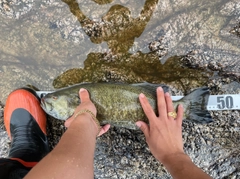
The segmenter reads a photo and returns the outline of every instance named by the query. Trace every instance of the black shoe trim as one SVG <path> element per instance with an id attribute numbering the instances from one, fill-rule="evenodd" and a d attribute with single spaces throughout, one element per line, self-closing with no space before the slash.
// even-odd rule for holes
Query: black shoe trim
<path id="1" fill-rule="evenodd" d="M 40 128 L 38 124 L 31 114 L 26 110 L 21 108 L 17 108 L 19 109 L 14 110 L 11 116 L 10 128 L 12 140 L 12 142 L 9 154 L 9 158 L 18 158 L 25 161 L 26 162 L 37 162 L 41 160 L 49 151 L 48 141 L 46 136 Z"/>
<path id="2" fill-rule="evenodd" d="M 40 103 L 40 99 L 35 90 L 32 89 L 28 87 L 21 87 L 23 88 L 19 88 L 14 91 L 21 89 L 25 90 L 33 94 L 38 100 Z"/>
<path id="3" fill-rule="evenodd" d="M 0 178 L 3 179 L 21 179 L 28 173 L 31 168 L 28 168 L 21 164 L 20 162 L 8 159 L 2 158 L 0 158 Z"/>

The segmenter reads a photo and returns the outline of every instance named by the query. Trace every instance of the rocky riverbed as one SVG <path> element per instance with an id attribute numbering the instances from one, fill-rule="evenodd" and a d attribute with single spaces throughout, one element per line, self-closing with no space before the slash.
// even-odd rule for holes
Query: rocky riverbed
<path id="1" fill-rule="evenodd" d="M 132 83 L 146 81 L 153 83 L 164 83 L 170 86 L 172 95 L 183 95 L 200 86 L 208 86 L 212 94 L 240 94 L 240 41 L 239 37 L 240 5 L 239 0 L 214 0 L 210 2 L 206 0 L 195 1 L 191 0 L 151 0 L 134 2 L 129 0 L 101 1 L 66 0 L 60 1 L 53 0 L 37 1 L 33 0 L 9 1 L 4 0 L 0 5 L 0 86 L 0 156 L 6 158 L 10 143 L 3 125 L 3 107 L 8 94 L 14 89 L 29 84 L 33 85 L 42 90 L 49 90 L 85 81 L 95 82 L 102 81 L 108 82 L 115 81 Z M 240 110 L 230 110 L 228 111 L 212 111 L 213 123 L 206 125 L 195 124 L 188 121 L 183 122 L 183 131 L 184 149 L 195 163 L 214 178 L 240 178 L 240 157 L 239 153 L 240 127 Z M 108 133 L 98 138 L 95 156 L 95 178 L 172 178 L 163 166 L 154 159 L 147 146 L 142 132 L 112 127 Z M 56 145 L 65 130 L 62 122 L 48 118 L 48 137 L 52 148 Z"/>

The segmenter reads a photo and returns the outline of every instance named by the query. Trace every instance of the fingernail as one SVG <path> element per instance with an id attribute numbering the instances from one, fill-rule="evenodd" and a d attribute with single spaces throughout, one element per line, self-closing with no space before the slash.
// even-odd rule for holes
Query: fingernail
<path id="1" fill-rule="evenodd" d="M 163 91 L 162 87 L 159 87 L 157 88 L 159 92 L 162 92 Z"/>
<path id="2" fill-rule="evenodd" d="M 170 96 L 170 95 L 167 91 L 165 94 L 166 96 Z"/>
<path id="3" fill-rule="evenodd" d="M 141 128 L 139 127 L 141 127 L 141 123 L 135 123 L 137 127 Z"/>
<path id="4" fill-rule="evenodd" d="M 80 92 L 84 92 L 85 90 L 86 89 L 82 88 L 81 87 Z"/>
<path id="5" fill-rule="evenodd" d="M 142 98 L 144 98 L 146 96 L 142 93 L 140 93 L 139 97 Z"/>
<path id="6" fill-rule="evenodd" d="M 183 105 L 181 104 L 178 105 L 180 106 L 178 107 L 183 108 Z"/>

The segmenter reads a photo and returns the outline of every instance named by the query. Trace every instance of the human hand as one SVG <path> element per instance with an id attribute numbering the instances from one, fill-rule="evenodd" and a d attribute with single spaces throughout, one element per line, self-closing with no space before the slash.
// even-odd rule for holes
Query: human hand
<path id="1" fill-rule="evenodd" d="M 97 112 L 97 111 L 95 106 L 90 99 L 90 97 L 88 91 L 85 89 L 81 88 L 79 91 L 79 95 L 81 103 L 79 105 L 75 110 L 75 111 L 72 117 L 69 118 L 65 123 L 65 127 L 69 127 L 74 120 L 77 113 L 82 110 L 88 110 L 92 112 L 95 117 Z M 108 123 L 106 126 L 101 127 L 99 134 L 97 135 L 100 136 L 105 133 L 109 130 L 110 126 Z M 89 114 L 90 121 L 91 119 L 96 127 L 96 129 L 97 131 L 99 127 L 97 123 L 95 122 L 90 114 L 86 112 L 86 113 L 83 114 Z"/>
<path id="2" fill-rule="evenodd" d="M 182 127 L 183 109 L 182 105 L 179 105 L 176 120 L 172 117 L 168 116 L 168 112 L 173 112 L 174 110 L 171 97 L 169 93 L 165 93 L 161 87 L 157 87 L 157 105 L 159 116 L 157 116 L 148 101 L 144 94 L 139 94 L 139 99 L 143 109 L 146 115 L 149 120 L 149 126 L 142 121 L 137 121 L 136 124 L 143 132 L 146 138 L 146 141 L 149 147 L 151 152 L 154 156 L 157 159 L 164 164 L 168 157 L 172 157 L 173 155 L 184 154 L 183 148 L 182 133 Z"/>

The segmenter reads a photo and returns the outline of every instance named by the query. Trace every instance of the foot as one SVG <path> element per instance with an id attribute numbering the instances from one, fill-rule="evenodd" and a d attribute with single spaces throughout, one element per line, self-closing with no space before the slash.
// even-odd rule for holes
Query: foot
<path id="1" fill-rule="evenodd" d="M 27 88 L 22 88 L 14 91 L 9 95 L 7 99 L 6 104 L 4 111 L 4 123 L 8 134 L 11 139 L 11 146 L 9 154 L 10 159 L 18 161 L 27 167 L 33 167 L 38 162 L 49 152 L 49 148 L 47 139 L 46 134 L 46 115 L 40 106 L 40 101 L 36 94 L 34 90 Z"/>

